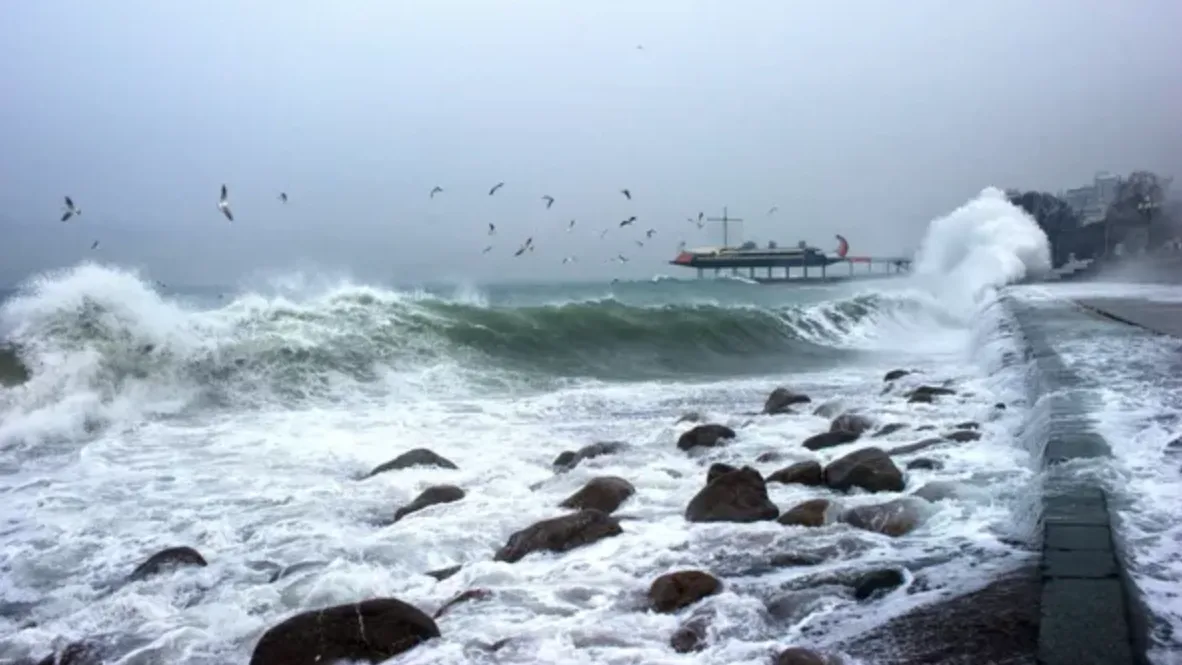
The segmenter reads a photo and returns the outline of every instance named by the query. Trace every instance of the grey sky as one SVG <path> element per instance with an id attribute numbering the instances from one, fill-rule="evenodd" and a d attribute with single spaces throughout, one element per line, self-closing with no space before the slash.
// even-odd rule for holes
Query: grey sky
<path id="1" fill-rule="evenodd" d="M 1182 176 L 1182 3 L 1172 1 L 836 2 L 636 0 L 222 1 L 200 3 L 46 1 L 0 3 L 0 284 L 87 258 L 139 266 L 168 283 L 227 284 L 248 272 L 318 266 L 377 280 L 492 279 L 678 274 L 667 264 L 681 238 L 696 246 L 719 241 L 717 227 L 700 233 L 684 220 L 702 210 L 715 215 L 724 204 L 746 219 L 745 238 L 832 246 L 835 231 L 848 236 L 856 253 L 891 254 L 912 250 L 929 220 L 989 185 L 1058 189 L 1088 182 L 1095 170 L 1147 168 Z M 237 222 L 228 224 L 216 211 L 217 189 L 227 182 Z M 84 211 L 78 223 L 58 224 L 63 194 L 70 194 Z M 488 221 L 497 223 L 496 250 L 482 257 Z M 511 253 L 530 234 L 538 251 L 516 260 Z M 659 232 L 642 250 L 632 243 L 650 226 Z M 626 267 L 602 262 L 619 251 L 633 259 Z M 623 233 L 617 222 L 634 213 L 641 220 Z M 508 184 L 492 199 L 486 191 L 500 179 Z M 568 253 L 580 256 L 577 267 L 558 264 Z M 539 198 L 547 192 L 558 199 L 549 212 Z M 437 183 L 447 191 L 431 202 L 427 193 Z M 275 199 L 282 189 L 292 197 L 286 208 Z M 631 187 L 631 204 L 617 192 Z"/>

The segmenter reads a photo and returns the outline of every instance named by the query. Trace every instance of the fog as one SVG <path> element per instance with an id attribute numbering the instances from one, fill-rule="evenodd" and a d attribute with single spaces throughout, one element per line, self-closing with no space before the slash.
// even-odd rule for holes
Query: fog
<path id="1" fill-rule="evenodd" d="M 696 246 L 721 243 L 717 224 L 700 230 L 685 218 L 728 212 L 745 220 L 731 237 L 787 245 L 802 239 L 831 251 L 835 232 L 848 237 L 854 254 L 890 256 L 913 252 L 929 219 L 948 212 L 987 186 L 1058 189 L 1087 183 L 1096 170 L 1182 173 L 1182 4 L 1171 0 L 1125 2 L 819 2 L 658 0 L 581 3 L 529 0 L 166 3 L 150 0 L 109 3 L 48 0 L 0 5 L 0 285 L 86 259 L 135 266 L 168 283 L 223 286 L 255 273 L 314 269 L 385 281 L 579 279 L 680 274 L 668 264 L 680 240 Z M 232 224 L 215 208 L 221 184 L 229 186 Z M 60 223 L 63 194 L 83 208 L 81 217 Z M 536 251 L 512 254 L 531 235 Z M 622 230 L 617 223 L 634 214 L 638 223 Z M 622 252 L 628 264 L 607 262 Z"/>

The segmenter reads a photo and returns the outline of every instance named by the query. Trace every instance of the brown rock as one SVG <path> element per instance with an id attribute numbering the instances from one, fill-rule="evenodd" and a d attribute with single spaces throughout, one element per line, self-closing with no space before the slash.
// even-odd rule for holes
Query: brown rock
<path id="1" fill-rule="evenodd" d="M 453 485 L 437 485 L 426 489 L 409 504 L 398 509 L 395 514 L 394 521 L 396 522 L 406 516 L 437 504 L 454 502 L 463 499 L 466 493 L 460 488 Z"/>
<path id="2" fill-rule="evenodd" d="M 890 423 L 885 425 L 873 434 L 873 437 L 882 437 L 887 436 L 897 431 L 907 428 L 907 425 L 903 423 Z"/>
<path id="3" fill-rule="evenodd" d="M 850 432 L 840 431 L 831 431 L 811 436 L 804 441 L 802 445 L 807 449 L 815 451 L 852 442 L 858 439 L 859 435 Z"/>
<path id="4" fill-rule="evenodd" d="M 695 447 L 713 447 L 719 445 L 728 439 L 732 439 L 737 435 L 731 428 L 718 424 L 706 424 L 696 426 L 680 436 L 677 445 L 680 450 L 687 451 Z"/>
<path id="5" fill-rule="evenodd" d="M 435 466 L 448 469 L 458 469 L 455 464 L 430 450 L 422 448 L 418 448 L 404 453 L 393 459 L 374 468 L 365 478 L 369 478 L 387 471 L 396 470 L 418 466 Z"/>
<path id="6" fill-rule="evenodd" d="M 560 506 L 565 508 L 582 509 L 595 509 L 607 514 L 614 512 L 620 505 L 636 491 L 633 485 L 624 479 L 613 476 L 604 476 L 591 479 L 582 488 L 562 502 Z"/>
<path id="7" fill-rule="evenodd" d="M 882 570 L 874 571 L 861 575 L 854 583 L 854 595 L 856 600 L 865 600 L 882 592 L 883 595 L 905 583 L 905 577 L 901 571 L 893 569 L 884 569 Z"/>
<path id="8" fill-rule="evenodd" d="M 757 470 L 750 467 L 743 468 L 720 476 L 710 483 L 691 499 L 685 511 L 686 520 L 693 522 L 712 522 L 716 521 L 749 522 L 775 519 L 780 511 L 768 498 L 765 482 Z"/>
<path id="9" fill-rule="evenodd" d="M 623 451 L 627 448 L 627 443 L 618 441 L 596 442 L 575 451 L 564 451 L 553 461 L 553 466 L 557 472 L 569 471 L 585 460 L 604 455 L 613 454 Z"/>
<path id="10" fill-rule="evenodd" d="M 817 652 L 807 649 L 794 647 L 782 651 L 776 658 L 775 665 L 830 665 L 829 661 Z"/>
<path id="11" fill-rule="evenodd" d="M 712 482 L 717 478 L 728 473 L 739 470 L 738 468 L 724 463 L 712 463 L 708 470 L 706 482 L 708 484 Z"/>
<path id="12" fill-rule="evenodd" d="M 183 546 L 170 548 L 158 552 L 139 565 L 129 576 L 128 581 L 138 581 L 175 568 L 191 566 L 202 567 L 207 566 L 207 562 L 197 551 L 190 547 Z"/>
<path id="13" fill-rule="evenodd" d="M 971 430 L 957 430 L 944 435 L 944 438 L 954 441 L 963 443 L 964 442 L 976 441 L 981 438 L 981 434 L 979 431 Z"/>
<path id="14" fill-rule="evenodd" d="M 511 535 L 506 545 L 496 553 L 494 560 L 512 563 L 535 551 L 562 552 L 595 542 L 604 538 L 619 535 L 622 531 L 617 520 L 599 510 L 586 509 L 575 513 L 538 522 Z"/>
<path id="15" fill-rule="evenodd" d="M 913 373 L 911 371 L 902 369 L 895 369 L 886 373 L 883 380 L 887 382 L 893 381 Z"/>
<path id="16" fill-rule="evenodd" d="M 433 620 L 416 608 L 395 598 L 380 598 L 298 614 L 267 630 L 256 645 L 249 665 L 322 665 L 343 660 L 379 663 L 407 651 L 423 642 L 441 635 Z"/>
<path id="17" fill-rule="evenodd" d="M 822 468 L 819 462 L 809 460 L 796 463 L 774 472 L 767 478 L 767 482 L 776 482 L 786 484 L 800 484 L 810 486 L 818 486 L 824 484 Z"/>
<path id="18" fill-rule="evenodd" d="M 846 413 L 839 416 L 832 421 L 830 428 L 830 432 L 846 432 L 856 436 L 860 436 L 866 431 L 873 427 L 873 421 L 867 417 L 859 414 L 851 413 Z"/>
<path id="19" fill-rule="evenodd" d="M 688 570 L 668 573 L 659 577 L 652 583 L 648 595 L 651 606 L 656 611 L 662 613 L 670 613 L 692 604 L 703 598 L 716 594 L 721 590 L 721 581 L 708 573 L 695 570 Z"/>
<path id="20" fill-rule="evenodd" d="M 913 500 L 898 499 L 881 504 L 860 506 L 844 511 L 839 520 L 854 527 L 895 537 L 907 534 L 916 528 L 922 520 L 919 507 Z"/>
<path id="21" fill-rule="evenodd" d="M 862 449 L 851 453 L 832 462 L 825 468 L 824 475 L 828 486 L 839 491 L 846 491 L 856 486 L 871 492 L 890 491 L 902 491 L 904 487 L 902 472 L 897 468 L 886 453 L 878 448 L 871 447 Z"/>
<path id="22" fill-rule="evenodd" d="M 475 588 L 466 590 L 444 603 L 433 615 L 433 619 L 438 619 L 455 605 L 472 600 L 485 600 L 492 597 L 493 593 L 491 590 L 482 588 Z"/>
<path id="23" fill-rule="evenodd" d="M 817 527 L 824 525 L 825 521 L 825 513 L 831 504 L 827 499 L 814 499 L 800 503 L 781 515 L 777 520 L 780 524 L 796 526 Z"/>
<path id="24" fill-rule="evenodd" d="M 763 410 L 763 414 L 775 414 L 789 412 L 792 405 L 800 403 L 808 403 L 812 400 L 806 395 L 800 394 L 783 387 L 777 387 L 769 396 L 765 402 Z"/>

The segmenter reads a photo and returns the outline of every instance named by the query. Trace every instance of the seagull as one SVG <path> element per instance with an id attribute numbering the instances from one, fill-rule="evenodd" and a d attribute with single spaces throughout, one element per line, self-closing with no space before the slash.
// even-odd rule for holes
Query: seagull
<path id="1" fill-rule="evenodd" d="M 704 217 L 704 213 L 703 212 L 699 212 L 697 217 L 698 221 L 698 222 L 702 222 Z"/>
<path id="2" fill-rule="evenodd" d="M 495 185 L 489 190 L 489 196 L 494 195 L 497 191 L 499 189 L 504 185 L 504 182 L 500 182 Z"/>
<path id="3" fill-rule="evenodd" d="M 233 217 L 227 199 L 227 187 L 223 184 L 221 188 L 220 198 L 217 207 L 225 216 L 229 221 L 233 222 Z"/>
<path id="4" fill-rule="evenodd" d="M 685 241 L 681 241 L 678 243 L 678 247 L 677 247 L 679 251 L 684 250 L 686 246 L 686 242 Z"/>
<path id="5" fill-rule="evenodd" d="M 700 230 L 705 227 L 704 226 L 704 221 L 699 220 L 696 224 L 697 228 Z"/>
<path id="6" fill-rule="evenodd" d="M 694 224 L 696 223 L 694 218 L 692 217 L 688 217 L 687 220 L 689 223 Z"/>
<path id="7" fill-rule="evenodd" d="M 769 210 L 767 214 L 768 214 L 769 216 L 774 214 L 779 210 L 778 206 L 773 205 Z"/>
<path id="8" fill-rule="evenodd" d="M 633 224 L 637 219 L 636 215 L 624 220 L 619 223 L 619 227 L 627 226 Z"/>
<path id="9" fill-rule="evenodd" d="M 527 249 L 527 246 L 524 245 L 518 249 L 513 256 L 517 257 L 521 256 Z"/>
<path id="10" fill-rule="evenodd" d="M 288 201 L 288 197 L 286 193 L 285 192 L 281 192 L 278 197 L 279 200 L 283 203 L 287 203 Z"/>
<path id="11" fill-rule="evenodd" d="M 637 246 L 643 248 L 644 244 L 642 241 L 638 240 L 635 241 L 635 242 Z"/>
<path id="12" fill-rule="evenodd" d="M 619 191 L 630 201 L 632 197 L 629 189 L 625 188 Z"/>
<path id="13" fill-rule="evenodd" d="M 63 215 L 60 220 L 64 222 L 76 215 L 80 216 L 81 212 L 80 208 L 77 208 L 69 196 L 64 197 L 66 207 Z"/>
<path id="14" fill-rule="evenodd" d="M 617 254 L 617 260 L 621 263 L 626 263 L 628 262 L 628 258 L 621 254 Z"/>
<path id="15" fill-rule="evenodd" d="M 488 223 L 488 235 L 494 235 L 496 229 L 495 224 L 491 223 Z"/>
<path id="16" fill-rule="evenodd" d="M 656 232 L 655 229 L 650 229 L 646 231 L 646 237 L 651 239 Z"/>
<path id="17" fill-rule="evenodd" d="M 608 233 L 609 229 L 604 229 L 600 234 L 600 239 L 603 239 L 606 235 Z"/>
<path id="18" fill-rule="evenodd" d="M 572 219 L 569 223 L 567 229 L 568 232 L 572 230 L 573 230 L 574 226 L 575 226 L 576 220 Z"/>
<path id="19" fill-rule="evenodd" d="M 94 250 L 98 248 L 100 243 L 96 239 L 91 246 L 91 250 Z"/>
<path id="20" fill-rule="evenodd" d="M 577 262 L 577 257 L 572 256 L 568 256 L 563 258 L 562 263 L 565 264 L 575 262 Z"/>
<path id="21" fill-rule="evenodd" d="M 482 252 L 482 254 L 486 254 L 493 249 L 493 245 L 488 245 Z"/>
<path id="22" fill-rule="evenodd" d="M 514 256 L 519 256 L 528 250 L 533 251 L 532 236 L 528 237 L 524 244 L 515 252 Z"/>
<path id="23" fill-rule="evenodd" d="M 555 200 L 552 196 L 545 195 L 540 197 L 547 202 L 546 207 L 548 210 L 552 206 Z"/>
<path id="24" fill-rule="evenodd" d="M 435 194 L 440 193 L 444 191 L 441 187 L 437 186 L 435 186 L 430 192 L 429 196 L 430 198 L 434 198 Z"/>

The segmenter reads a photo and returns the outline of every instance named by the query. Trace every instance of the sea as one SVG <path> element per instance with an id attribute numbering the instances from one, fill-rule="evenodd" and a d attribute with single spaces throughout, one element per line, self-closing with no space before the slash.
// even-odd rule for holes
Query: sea
<path id="1" fill-rule="evenodd" d="M 38 659 L 73 641 L 101 642 L 116 665 L 246 663 L 262 632 L 295 613 L 377 597 L 396 597 L 430 614 L 466 589 L 488 590 L 437 619 L 441 636 L 394 658 L 390 663 L 761 664 L 792 645 L 840 656 L 844 644 L 908 612 L 985 586 L 1004 575 L 1036 565 L 1041 443 L 1027 435 L 1029 359 L 1005 298 L 1017 289 L 1038 300 L 1036 286 L 1009 286 L 1048 269 L 1047 239 L 1030 218 L 991 188 L 928 226 L 911 276 L 815 285 L 760 285 L 741 280 L 652 279 L 611 282 L 399 286 L 283 274 L 265 285 L 209 290 L 166 287 L 130 267 L 90 262 L 29 277 L 0 304 L 0 337 L 32 374 L 26 383 L 0 390 L 0 662 Z M 941 500 L 924 503 L 920 527 L 894 538 L 835 523 L 813 528 L 757 523 L 689 523 L 683 513 L 714 462 L 753 466 L 765 475 L 799 460 L 829 461 L 862 447 L 910 444 L 967 421 L 979 423 L 981 439 L 922 451 L 938 465 L 906 472 L 906 495 L 934 482 L 948 489 Z M 596 476 L 622 476 L 637 490 L 617 511 L 623 534 L 565 552 L 532 554 L 513 564 L 492 557 L 518 529 L 567 512 L 557 504 Z M 658 575 L 687 568 L 709 571 L 723 581 L 722 591 L 677 614 L 651 612 L 645 596 Z M 788 615 L 768 608 L 813 581 L 886 568 L 902 571 L 903 586 L 869 599 L 856 599 L 848 587 L 826 584 Z M 811 453 L 800 444 L 844 411 L 907 426 L 888 435 Z M 771 483 L 768 496 L 782 511 L 820 495 L 848 508 L 900 497 Z M 676 446 L 688 411 L 737 431 L 727 446 L 686 452 Z M 127 576 L 151 554 L 172 546 L 192 546 L 209 562 L 134 581 Z M 414 467 L 361 479 L 371 468 L 414 448 L 427 448 L 454 462 L 456 469 Z M 693 611 L 712 616 L 704 649 L 686 655 L 673 651 L 669 638 Z M 460 486 L 466 496 L 390 523 L 395 510 L 438 483 Z M 598 441 L 625 441 L 628 447 L 558 474 L 554 457 Z M 779 385 L 807 394 L 813 402 L 784 415 L 761 415 L 764 399 Z M 929 404 L 908 403 L 905 392 L 922 384 L 949 386 L 957 393 Z M 1135 400 L 1116 379 L 1108 385 L 1110 400 Z M 424 573 L 458 564 L 461 571 L 440 582 Z M 1074 352 L 1087 357 L 1101 340 L 1081 337 Z M 774 565 L 786 556 L 813 557 L 812 565 Z M 1153 405 L 1139 399 L 1139 419 L 1152 419 Z M 895 368 L 913 372 L 896 382 L 883 380 Z M 1139 528 L 1176 533 L 1148 518 Z"/>

